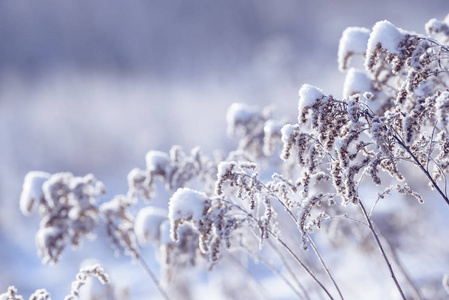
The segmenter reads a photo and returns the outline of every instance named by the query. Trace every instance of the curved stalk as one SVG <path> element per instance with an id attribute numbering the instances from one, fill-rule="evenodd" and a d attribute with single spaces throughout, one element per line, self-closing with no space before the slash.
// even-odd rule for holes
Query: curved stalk
<path id="1" fill-rule="evenodd" d="M 257 255 L 253 253 L 248 249 L 247 250 L 244 246 L 245 251 L 256 259 L 261 261 L 264 264 L 275 274 L 289 286 L 290 288 L 298 297 L 301 300 L 302 296 L 299 292 L 288 279 L 284 276 L 280 270 L 267 260 L 263 257 L 259 255 Z"/>
<path id="2" fill-rule="evenodd" d="M 326 273 L 331 280 L 337 290 L 338 293 L 342 300 L 344 299 L 344 298 L 338 286 L 330 272 L 322 257 L 312 239 L 307 235 L 306 236 L 306 237 L 313 250 L 317 256 L 320 261 L 321 264 L 325 270 Z"/>
<path id="3" fill-rule="evenodd" d="M 400 260 L 398 255 L 396 251 L 389 241 L 384 237 L 383 238 L 382 235 L 380 236 L 386 247 L 389 253 L 391 253 L 391 256 L 397 266 L 403 275 L 405 279 L 412 291 L 415 295 L 413 296 L 417 299 L 421 299 L 419 300 L 425 299 L 418 288 L 403 264 Z"/>
<path id="4" fill-rule="evenodd" d="M 295 273 L 292 269 L 281 251 L 276 246 L 270 239 L 268 242 L 278 255 L 287 271 L 291 276 L 300 289 L 301 291 L 304 295 L 306 299 L 306 300 L 310 300 L 310 298 L 307 292 L 300 282 Z"/>
<path id="5" fill-rule="evenodd" d="M 447 196 L 440 188 L 434 180 L 430 174 L 425 168 L 419 161 L 417 158 L 405 144 L 394 134 L 393 135 L 394 138 L 398 143 L 411 157 L 415 163 L 422 171 L 435 188 L 448 205 L 449 205 L 449 199 Z"/>
<path id="6" fill-rule="evenodd" d="M 271 235 L 286 249 L 301 266 L 314 280 L 323 290 L 327 295 L 330 299 L 334 299 L 327 289 L 324 286 L 310 270 L 288 246 L 285 242 L 270 231 L 269 230 L 270 235 Z"/>
<path id="7" fill-rule="evenodd" d="M 263 298 L 267 300 L 269 299 L 268 295 L 268 291 L 265 288 L 254 276 L 238 259 L 231 255 L 225 257 L 245 273 L 246 273 L 248 277 L 258 288 L 257 290 Z M 291 287 L 295 292 L 296 294 L 296 291 Z M 286 283 L 289 284 L 289 282 Z"/>
<path id="8" fill-rule="evenodd" d="M 301 266 L 314 280 L 323 290 L 329 297 L 330 299 L 334 299 L 329 292 L 324 286 L 310 270 L 299 258 L 290 248 L 290 247 L 275 234 L 272 231 L 268 230 L 268 233 L 276 239 L 293 257 Z M 252 220 L 258 224 L 258 220 L 252 215 L 247 212 L 241 207 L 228 200 L 224 199 L 220 199 L 220 201 L 226 202 L 245 214 L 248 222 L 250 221 L 248 220 Z M 296 219 L 289 209 L 288 211 L 294 220 L 296 220 Z"/>
<path id="9" fill-rule="evenodd" d="M 329 269 L 324 261 L 324 260 L 318 251 L 317 247 L 315 245 L 308 235 L 306 235 L 306 237 L 310 243 L 314 252 L 318 258 L 321 264 L 329 278 L 332 282 L 336 289 L 341 299 L 344 300 L 344 298 L 338 286 L 338 285 L 329 270 Z M 284 209 L 290 216 L 295 223 L 296 225 L 298 222 L 298 220 L 289 208 L 278 198 L 267 186 L 260 182 L 259 181 L 260 186 L 267 190 L 271 197 L 272 196 L 275 200 L 276 198 L 277 202 L 281 204 Z"/>
<path id="10" fill-rule="evenodd" d="M 402 298 L 402 299 L 406 300 L 405 294 L 404 293 L 399 283 L 389 260 L 381 243 L 378 235 L 364 206 L 360 200 L 359 201 L 359 205 L 364 216 L 367 222 L 372 234 L 379 249 L 380 250 L 389 270 L 391 276 Z"/>
<path id="11" fill-rule="evenodd" d="M 143 268 L 147 274 L 151 279 L 165 300 L 170 300 L 170 299 L 165 291 L 162 287 L 158 279 L 154 273 L 151 270 L 141 255 L 137 255 L 137 257 L 136 258 Z"/>

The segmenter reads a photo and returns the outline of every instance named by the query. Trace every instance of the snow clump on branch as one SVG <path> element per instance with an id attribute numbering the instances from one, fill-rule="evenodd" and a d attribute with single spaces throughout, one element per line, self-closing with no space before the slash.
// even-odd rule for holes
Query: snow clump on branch
<path id="1" fill-rule="evenodd" d="M 98 215 L 98 209 L 96 205 L 97 198 L 104 193 L 104 187 L 102 183 L 96 180 L 94 176 L 90 174 L 83 177 L 77 177 L 70 173 L 57 173 L 52 175 L 42 172 L 29 172 L 25 178 L 24 187 L 21 197 L 21 211 L 26 215 L 31 214 L 34 202 L 39 201 L 39 212 L 43 216 L 39 230 L 36 234 L 36 241 L 38 248 L 39 255 L 42 256 L 43 262 L 52 264 L 58 262 L 62 252 L 68 243 L 75 247 L 79 246 L 82 237 L 91 234 L 97 223 Z"/>
<path id="2" fill-rule="evenodd" d="M 366 28 L 360 27 L 348 27 L 343 33 L 339 43 L 338 58 L 339 70 L 344 71 L 348 69 L 348 65 L 350 60 L 353 55 L 364 55 L 366 51 L 368 41 L 370 34 L 370 30 Z"/>

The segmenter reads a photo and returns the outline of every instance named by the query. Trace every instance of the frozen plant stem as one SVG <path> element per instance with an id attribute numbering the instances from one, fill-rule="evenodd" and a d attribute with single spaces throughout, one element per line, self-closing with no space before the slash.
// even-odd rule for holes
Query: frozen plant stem
<path id="1" fill-rule="evenodd" d="M 368 215 L 366 210 L 360 199 L 359 201 L 359 205 L 364 216 L 367 222 L 373 236 L 378 246 L 387 265 L 391 275 L 398 290 L 401 295 L 402 299 L 407 300 L 394 272 L 390 262 L 380 241 L 379 237 L 376 232 L 369 216 Z"/>
<path id="2" fill-rule="evenodd" d="M 306 237 L 309 243 L 320 261 L 328 276 L 330 278 L 338 292 L 338 293 L 342 300 L 344 299 L 344 298 L 338 286 L 326 265 L 316 246 L 311 238 L 307 235 L 306 236 Z"/>
<path id="3" fill-rule="evenodd" d="M 334 299 L 329 292 L 324 286 L 315 276 L 310 270 L 289 247 L 286 243 L 275 234 L 272 231 L 268 230 L 268 233 L 276 239 L 293 257 L 301 266 L 314 280 L 325 292 L 330 298 L 330 299 Z M 252 220 L 256 223 L 258 223 L 258 220 L 253 216 L 243 209 L 240 206 L 236 205 L 230 201 L 223 199 L 220 200 L 227 203 L 228 203 L 245 214 L 249 220 L 247 221 Z M 297 222 L 295 217 L 290 210 L 287 209 L 287 210 L 295 222 Z M 286 206 L 276 197 L 281 204 L 286 208 Z"/>
<path id="4" fill-rule="evenodd" d="M 445 193 L 441 190 L 432 177 L 429 173 L 419 161 L 417 158 L 403 142 L 394 134 L 393 135 L 393 136 L 398 143 L 403 149 L 407 151 L 407 152 L 412 158 L 415 163 L 423 172 L 438 192 L 448 205 L 449 205 L 449 199 Z"/>
<path id="5" fill-rule="evenodd" d="M 165 300 L 170 300 L 170 299 L 165 291 L 162 287 L 159 281 L 155 275 L 151 270 L 145 261 L 141 256 L 142 255 L 137 255 L 137 259 L 145 271 L 150 277 Z"/>
<path id="6" fill-rule="evenodd" d="M 293 285 L 282 273 L 280 270 L 266 259 L 260 255 L 252 253 L 252 252 L 245 247 L 245 251 L 251 256 L 265 264 L 269 269 L 288 285 L 293 292 L 297 295 L 299 299 L 303 299 L 301 294 Z"/>
<path id="7" fill-rule="evenodd" d="M 283 264 L 286 269 L 298 286 L 304 295 L 306 299 L 306 300 L 310 300 L 310 297 L 309 297 L 307 292 L 302 285 L 297 277 L 295 273 L 290 266 L 283 254 L 277 246 L 270 240 L 269 239 L 269 243 L 271 246 L 273 248 L 280 258 Z"/>
<path id="8" fill-rule="evenodd" d="M 403 275 L 405 279 L 408 283 L 412 291 L 415 295 L 414 295 L 416 299 L 425 299 L 421 294 L 418 287 L 416 285 L 400 260 L 398 255 L 396 251 L 388 240 L 384 237 L 383 237 L 381 233 L 382 242 L 383 241 L 386 247 L 391 254 L 391 256 L 395 262 L 397 266 Z"/>
<path id="9" fill-rule="evenodd" d="M 267 300 L 271 298 L 268 297 L 269 293 L 264 287 L 254 276 L 238 259 L 231 255 L 227 257 L 230 262 L 231 262 L 243 272 L 247 274 L 248 278 L 257 286 L 257 290 L 263 298 Z M 286 283 L 289 284 L 289 282 Z"/>
<path id="10" fill-rule="evenodd" d="M 278 237 L 270 231 L 268 232 L 287 250 L 301 266 L 302 268 L 306 270 L 309 274 L 315 281 L 323 290 L 328 296 L 329 298 L 333 300 L 334 299 L 327 289 L 324 286 L 315 276 L 308 268 L 299 258 L 288 246 L 285 242 L 284 242 Z"/>
<path id="11" fill-rule="evenodd" d="M 324 261 L 312 239 L 307 235 L 306 236 L 306 237 L 312 247 L 313 250 L 320 262 L 326 273 L 330 279 L 337 290 L 338 293 L 341 299 L 344 300 L 344 298 L 337 284 L 329 270 L 329 269 Z M 298 222 L 298 220 L 289 208 L 267 187 L 264 184 L 260 183 L 262 187 L 264 187 L 270 194 L 273 197 L 282 205 L 285 210 L 290 216 L 295 223 L 296 225 Z"/>

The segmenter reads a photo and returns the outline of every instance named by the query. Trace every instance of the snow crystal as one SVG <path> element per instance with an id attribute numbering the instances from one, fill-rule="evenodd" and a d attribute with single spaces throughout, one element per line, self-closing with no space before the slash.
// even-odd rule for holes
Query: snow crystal
<path id="1" fill-rule="evenodd" d="M 358 93 L 362 94 L 365 92 L 370 92 L 372 91 L 370 78 L 363 71 L 359 71 L 351 67 L 347 73 L 344 84 L 343 93 L 343 98 L 348 98 L 353 95 Z"/>
<path id="2" fill-rule="evenodd" d="M 170 160 L 170 158 L 168 154 L 164 152 L 152 150 L 153 151 L 149 151 L 146 155 L 146 161 L 147 169 L 150 171 L 155 172 L 159 172 L 163 170 L 165 170 L 165 168 L 168 164 Z"/>
<path id="3" fill-rule="evenodd" d="M 23 188 L 20 199 L 20 208 L 21 212 L 25 215 L 29 215 L 33 211 L 33 207 L 35 202 L 39 202 L 44 196 L 43 187 L 44 182 L 50 178 L 51 174 L 43 172 L 37 171 L 33 171 L 28 173 L 25 177 L 24 181 Z"/>
<path id="4" fill-rule="evenodd" d="M 179 188 L 173 195 L 170 200 L 169 205 L 169 220 L 190 220 L 197 221 L 202 218 L 203 212 L 209 199 L 205 193 L 196 191 L 189 188 Z"/>
<path id="5" fill-rule="evenodd" d="M 339 43 L 338 58 L 338 62 L 340 71 L 346 70 L 349 58 L 354 54 L 365 54 L 366 52 L 370 31 L 369 29 L 361 27 L 349 27 L 344 30 L 341 38 Z"/>
<path id="6" fill-rule="evenodd" d="M 394 54 L 399 54 L 399 44 L 403 39 L 404 35 L 404 31 L 401 29 L 396 27 L 391 23 L 385 20 L 376 23 L 373 28 L 370 36 L 368 41 L 367 52 L 367 57 L 370 57 L 375 50 L 379 42 L 384 50 L 385 48 L 389 53 Z"/>
<path id="7" fill-rule="evenodd" d="M 138 212 L 135 222 L 134 226 L 134 230 L 140 244 L 146 244 L 149 242 L 153 242 L 160 241 L 160 227 L 162 223 L 168 219 L 168 211 L 164 209 L 149 206 L 142 209 Z"/>

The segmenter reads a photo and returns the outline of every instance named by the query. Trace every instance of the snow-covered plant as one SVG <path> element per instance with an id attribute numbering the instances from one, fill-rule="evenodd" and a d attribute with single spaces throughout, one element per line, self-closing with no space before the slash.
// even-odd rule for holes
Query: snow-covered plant
<path id="1" fill-rule="evenodd" d="M 38 289 L 31 295 L 29 299 L 32 300 L 51 300 L 50 293 L 44 289 Z"/>
<path id="2" fill-rule="evenodd" d="M 267 107 L 261 110 L 257 107 L 250 106 L 242 103 L 234 103 L 229 108 L 226 115 L 228 137 L 239 137 L 239 144 L 237 150 L 231 153 L 229 157 L 236 159 L 236 158 L 248 160 L 262 159 L 267 156 L 271 156 L 275 149 L 275 144 L 280 138 L 280 130 L 284 122 L 273 119 L 273 107 Z"/>
<path id="3" fill-rule="evenodd" d="M 109 283 L 109 276 L 103 269 L 100 265 L 96 264 L 85 268 L 82 268 L 76 276 L 76 280 L 72 282 L 71 290 L 69 295 L 64 298 L 66 300 L 75 300 L 79 299 L 80 291 L 81 287 L 86 284 L 86 281 L 91 277 L 95 277 L 103 284 Z M 24 298 L 17 294 L 17 289 L 13 286 L 9 286 L 7 292 L 0 295 L 0 300 L 23 300 Z M 29 300 L 51 300 L 50 294 L 47 290 L 43 289 L 37 289 L 29 298 Z"/>
<path id="4" fill-rule="evenodd" d="M 81 177 L 77 177 L 70 173 L 59 173 L 52 175 L 41 172 L 30 172 L 26 175 L 20 202 L 20 207 L 23 213 L 27 215 L 33 212 L 34 207 L 38 206 L 42 218 L 39 229 L 36 235 L 36 242 L 38 247 L 38 251 L 44 263 L 57 263 L 65 247 L 69 244 L 75 247 L 79 246 L 82 238 L 91 234 L 97 223 L 98 219 L 98 207 L 96 206 L 97 198 L 104 193 L 104 188 L 102 183 L 96 180 L 94 176 L 88 175 Z"/>
<path id="5" fill-rule="evenodd" d="M 134 169 L 129 173 L 128 178 L 129 189 L 128 196 L 134 198 L 141 197 L 149 202 L 152 197 L 156 195 L 157 189 L 155 185 L 155 180 L 158 179 L 164 183 L 167 190 L 173 191 L 195 180 L 203 183 L 205 188 L 208 187 L 212 190 L 216 168 L 214 161 L 202 154 L 199 147 L 193 149 L 189 156 L 178 146 L 173 146 L 169 153 L 158 151 L 149 151 L 146 156 L 146 170 Z"/>
<path id="6" fill-rule="evenodd" d="M 189 285 L 188 272 L 215 270 L 228 274 L 231 268 L 247 269 L 241 262 L 248 259 L 266 264 L 300 299 L 343 298 L 352 288 L 340 271 L 334 269 L 338 264 L 335 259 L 328 261 L 342 251 L 355 248 L 369 262 L 375 259 L 381 273 L 393 280 L 396 296 L 405 299 L 442 299 L 441 274 L 435 274 L 424 282 L 415 282 L 400 258 L 402 252 L 418 256 L 427 249 L 417 246 L 416 240 L 430 238 L 431 234 L 421 232 L 429 226 L 424 215 L 440 202 L 449 205 L 446 175 L 449 171 L 449 114 L 448 58 L 449 23 L 447 18 L 443 22 L 433 19 L 426 24 L 426 36 L 403 30 L 386 21 L 377 22 L 372 29 L 351 27 L 344 31 L 339 45 L 338 68 L 346 74 L 342 98 L 335 97 L 312 85 L 305 84 L 299 89 L 298 118 L 293 123 L 274 119 L 271 108 L 262 109 L 244 104 L 232 104 L 227 113 L 228 135 L 240 139 L 237 148 L 226 157 L 209 158 L 196 147 L 188 155 L 177 145 L 168 152 L 149 151 L 146 156 L 146 169 L 132 169 L 127 178 L 129 189 L 126 195 L 119 195 L 104 203 L 97 201 L 105 188 L 91 175 L 76 177 L 69 173 L 52 174 L 31 171 L 25 178 L 20 205 L 23 214 L 30 214 L 37 206 L 43 218 L 36 239 L 40 255 L 46 263 L 56 263 L 66 245 L 79 246 L 82 237 L 92 234 L 97 227 L 105 229 L 116 249 L 122 249 L 140 263 L 165 298 L 194 298 Z M 161 280 L 150 270 L 139 247 L 148 244 L 154 245 L 161 268 Z M 399 198 L 414 198 L 398 209 L 375 209 L 388 201 L 399 206 Z M 149 206 L 155 198 L 168 194 L 165 207 Z M 93 269 L 83 273 L 75 285 L 80 288 L 86 275 L 95 274 Z M 418 178 L 431 186 L 426 190 L 416 184 Z M 443 287 L 447 290 L 447 275 L 443 280 Z M 12 288 L 7 292 L 13 295 L 16 291 Z M 378 288 L 385 288 L 382 280 Z"/>
<path id="7" fill-rule="evenodd" d="M 6 293 L 0 294 L 0 299 L 3 300 L 23 300 L 23 297 L 19 295 L 17 295 L 17 290 L 14 286 L 10 286 L 9 288 L 8 286 L 8 290 Z"/>
<path id="8" fill-rule="evenodd" d="M 74 300 L 79 299 L 80 288 L 86 284 L 86 280 L 91 277 L 95 277 L 103 284 L 109 283 L 109 276 L 105 272 L 101 266 L 97 264 L 92 266 L 81 269 L 79 273 L 76 276 L 76 280 L 72 283 L 72 287 L 70 295 L 66 296 L 64 300 Z"/>

